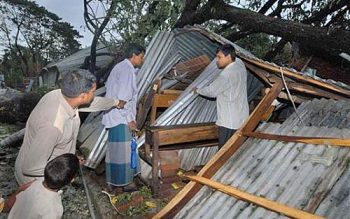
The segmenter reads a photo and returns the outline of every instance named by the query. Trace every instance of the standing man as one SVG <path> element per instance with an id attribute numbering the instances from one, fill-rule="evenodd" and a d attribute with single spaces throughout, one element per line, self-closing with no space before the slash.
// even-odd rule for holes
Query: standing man
<path id="1" fill-rule="evenodd" d="M 79 116 L 78 107 L 88 105 L 90 106 L 81 110 L 82 111 L 90 112 L 110 109 L 113 107 L 123 107 L 124 102 L 116 100 L 110 98 L 94 97 L 96 89 L 96 78 L 89 71 L 80 69 L 67 72 L 60 81 L 60 89 L 54 90 L 43 96 L 31 113 L 26 124 L 24 140 L 17 157 L 15 164 L 15 176 L 19 185 L 22 185 L 36 179 L 44 178 L 44 169 L 47 163 L 56 157 L 62 154 L 69 153 L 75 154 L 76 150 L 76 142 L 80 124 L 80 120 Z"/>
<path id="2" fill-rule="evenodd" d="M 224 44 L 217 49 L 216 54 L 216 63 L 219 69 L 223 69 L 212 83 L 205 87 L 201 88 L 193 88 L 194 92 L 204 96 L 215 98 L 217 99 L 217 114 L 218 118 L 216 124 L 219 129 L 219 150 L 226 142 L 243 123 L 249 117 L 249 109 L 247 95 L 247 72 L 244 64 L 241 59 L 236 57 L 235 50 L 233 46 L 229 44 Z"/>
<path id="3" fill-rule="evenodd" d="M 114 98 L 128 102 L 123 109 L 113 109 L 105 113 L 103 117 L 102 122 L 108 130 L 108 146 L 105 160 L 106 166 L 106 181 L 110 190 L 114 187 L 122 187 L 124 191 L 131 191 L 136 189 L 136 186 L 133 181 L 134 176 L 140 172 L 139 161 L 136 169 L 131 168 L 131 148 L 130 144 L 132 136 L 132 132 L 135 132 L 136 128 L 136 108 L 138 91 L 136 81 L 137 68 L 142 66 L 144 59 L 145 50 L 142 46 L 135 44 L 130 44 L 126 51 L 126 59 L 116 65 L 112 70 L 106 82 L 106 97 Z"/>

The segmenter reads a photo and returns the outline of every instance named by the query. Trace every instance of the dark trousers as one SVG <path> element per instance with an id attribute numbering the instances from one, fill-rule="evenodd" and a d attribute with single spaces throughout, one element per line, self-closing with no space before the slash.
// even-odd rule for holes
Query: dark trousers
<path id="1" fill-rule="evenodd" d="M 227 141 L 236 131 L 236 129 L 231 129 L 220 126 L 218 126 L 219 143 L 218 145 L 220 150 L 221 148 Z"/>

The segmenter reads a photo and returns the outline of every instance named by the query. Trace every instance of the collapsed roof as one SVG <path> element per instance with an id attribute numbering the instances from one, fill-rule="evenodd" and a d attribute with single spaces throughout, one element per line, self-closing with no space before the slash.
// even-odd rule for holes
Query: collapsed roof
<path id="1" fill-rule="evenodd" d="M 277 201 L 280 203 L 330 218 L 346 218 L 349 211 L 347 206 L 350 199 L 350 188 L 347 182 L 350 172 L 350 148 L 325 145 L 320 145 L 249 138 L 222 166 L 211 179 L 226 184 L 255 195 Z M 339 101 L 320 99 L 302 103 L 297 112 L 301 116 L 302 123 L 295 113 L 281 124 L 271 123 L 262 123 L 257 130 L 266 133 L 279 134 L 297 136 L 350 138 L 350 103 L 348 99 Z M 204 187 L 176 214 L 176 218 L 286 218 L 278 214 L 237 199 L 231 197 L 221 192 L 208 187 Z"/>

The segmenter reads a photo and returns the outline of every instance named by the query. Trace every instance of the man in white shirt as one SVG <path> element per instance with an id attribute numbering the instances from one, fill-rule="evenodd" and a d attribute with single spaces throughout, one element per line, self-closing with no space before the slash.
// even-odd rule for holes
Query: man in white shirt
<path id="1" fill-rule="evenodd" d="M 136 77 L 138 70 L 144 62 L 145 48 L 137 44 L 131 43 L 126 50 L 125 55 L 125 59 L 117 64 L 111 71 L 106 83 L 106 97 L 125 101 L 127 103 L 123 109 L 117 109 L 115 108 L 105 112 L 103 116 L 102 123 L 108 131 L 108 145 L 105 158 L 106 168 L 106 181 L 109 189 L 114 189 L 123 188 L 124 191 L 132 191 L 136 189 L 136 186 L 133 180 L 136 175 L 140 173 L 139 161 L 135 169 L 131 167 L 131 145 L 132 134 L 136 129 L 136 110 L 138 87 L 137 89 Z"/>
<path id="2" fill-rule="evenodd" d="M 217 104 L 217 114 L 218 118 L 216 124 L 219 128 L 219 147 L 220 149 L 234 133 L 244 122 L 249 117 L 249 110 L 247 94 L 247 72 L 244 64 L 241 59 L 236 57 L 235 50 L 233 46 L 229 44 L 224 44 L 217 49 L 216 58 L 217 65 L 219 69 L 223 69 L 212 83 L 205 87 L 201 88 L 193 88 L 194 92 L 207 97 L 216 98 Z"/>

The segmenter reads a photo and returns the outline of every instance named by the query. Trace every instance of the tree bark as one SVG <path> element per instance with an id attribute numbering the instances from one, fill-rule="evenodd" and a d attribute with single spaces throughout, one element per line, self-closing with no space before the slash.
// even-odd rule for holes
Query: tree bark
<path id="1" fill-rule="evenodd" d="M 95 29 L 94 33 L 94 37 L 91 46 L 91 50 L 89 70 L 96 76 L 97 80 L 97 83 L 99 86 L 101 75 L 96 72 L 96 49 L 98 41 L 104 29 L 108 23 L 112 15 L 115 11 L 117 6 L 117 1 L 112 1 L 110 6 L 107 12 L 106 16 L 103 21 L 99 27 L 97 25 L 93 25 Z M 85 19 L 90 21 L 89 22 L 90 24 L 93 23 L 89 17 L 88 18 L 87 7 L 88 2 L 84 0 L 84 8 L 85 12 L 84 13 Z"/>

